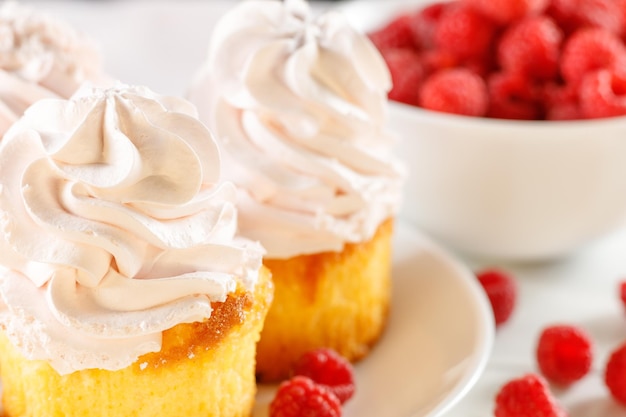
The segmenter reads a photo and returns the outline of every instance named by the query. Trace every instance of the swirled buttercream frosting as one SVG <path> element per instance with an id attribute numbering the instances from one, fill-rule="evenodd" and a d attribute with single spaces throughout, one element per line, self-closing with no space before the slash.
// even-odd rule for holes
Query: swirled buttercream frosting
<path id="1" fill-rule="evenodd" d="M 204 124 L 197 119 L 195 107 L 184 99 L 159 96 L 143 87 L 120 86 L 109 89 L 82 89 L 69 100 L 49 99 L 38 101 L 9 129 L 0 145 L 0 297 L 0 324 L 14 344 L 30 359 L 47 360 L 61 375 L 84 368 L 119 369 L 128 366 L 144 353 L 160 350 L 163 331 L 180 323 L 200 321 L 211 316 L 213 302 L 223 302 L 235 289 L 252 290 L 257 280 L 263 252 L 261 246 L 237 236 L 236 190 L 232 183 L 220 181 L 220 160 L 216 143 Z"/>
<path id="2" fill-rule="evenodd" d="M 93 41 L 62 22 L 12 1 L 5 1 L 0 7 L 0 135 L 4 133 L 13 122 L 22 115 L 25 109 L 37 100 L 44 98 L 69 98 L 85 80 L 97 83 L 108 83 L 101 67 L 101 57 Z"/>
<path id="3" fill-rule="evenodd" d="M 261 242 L 266 249 L 268 258 L 288 258 L 296 255 L 341 250 L 347 242 L 362 242 L 372 237 L 381 222 L 397 213 L 401 199 L 404 169 L 392 153 L 394 140 L 386 131 L 386 94 L 391 85 L 390 75 L 382 58 L 366 36 L 351 27 L 341 13 L 334 11 L 315 17 L 304 0 L 253 0 L 242 2 L 219 21 L 212 36 L 207 60 L 191 86 L 189 97 L 199 108 L 200 116 L 218 137 L 224 156 L 224 175 L 242 188 L 239 206 L 241 233 Z"/>

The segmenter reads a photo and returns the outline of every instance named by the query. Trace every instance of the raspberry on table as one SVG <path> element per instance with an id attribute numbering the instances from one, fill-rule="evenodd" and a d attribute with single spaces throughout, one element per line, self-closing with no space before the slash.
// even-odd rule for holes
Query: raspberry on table
<path id="1" fill-rule="evenodd" d="M 315 383 L 309 378 L 302 376 L 296 376 L 281 383 L 272 402 L 269 407 L 269 417 L 340 417 L 342 414 L 341 404 L 336 395 L 324 387 Z"/>
<path id="2" fill-rule="evenodd" d="M 519 71 L 531 78 L 546 80 L 555 78 L 558 72 L 558 68 L 561 42 L 563 37 L 562 32 L 553 20 L 544 16 L 532 16 L 513 24 L 503 33 L 497 48 L 497 55 L 500 66 L 506 71 L 510 72 Z"/>
<path id="3" fill-rule="evenodd" d="M 419 90 L 422 84 L 424 77 L 424 69 L 418 53 L 411 49 L 391 49 L 382 53 L 384 59 L 389 69 L 392 80 L 392 88 L 388 95 L 388 99 L 411 105 L 418 105 L 419 101 Z"/>
<path id="4" fill-rule="evenodd" d="M 532 14 L 539 14 L 548 6 L 549 0 L 463 0 L 464 2 L 491 19 L 501 24 L 506 24 Z"/>
<path id="5" fill-rule="evenodd" d="M 517 285 L 512 275 L 504 271 L 497 269 L 485 269 L 476 274 L 478 280 L 484 289 L 492 307 L 496 326 L 503 324 L 509 319 L 515 307 L 517 296 Z"/>
<path id="6" fill-rule="evenodd" d="M 555 325 L 545 328 L 541 333 L 537 344 L 536 357 L 540 371 L 548 380 L 561 385 L 569 385 L 579 380 L 587 374 L 591 367 L 593 357 L 591 337 L 580 327 L 569 325 Z"/>
<path id="7" fill-rule="evenodd" d="M 393 20 L 383 27 L 375 31 L 369 33 L 368 36 L 374 45 L 381 51 L 396 48 L 414 48 L 412 26 L 412 15 L 407 13 L 396 17 Z"/>
<path id="8" fill-rule="evenodd" d="M 537 88 L 531 79 L 519 72 L 498 72 L 490 75 L 487 80 L 488 93 L 489 97 L 489 108 L 487 114 L 488 117 L 503 119 L 522 120 L 535 120 L 542 119 L 541 108 L 538 102 L 540 94 Z"/>
<path id="9" fill-rule="evenodd" d="M 611 395 L 616 401 L 625 406 L 626 406 L 626 343 L 623 343 L 611 352 L 611 353 L 605 367 L 604 381 Z"/>
<path id="10" fill-rule="evenodd" d="M 626 66 L 626 48 L 619 38 L 615 35 L 604 29 L 598 28 L 583 28 L 572 34 L 563 47 L 561 58 L 561 73 L 566 82 L 578 87 L 585 76 L 591 73 L 602 69 L 615 70 L 623 70 Z"/>
<path id="11" fill-rule="evenodd" d="M 495 400 L 495 408 L 494 413 L 495 417 L 567 417 L 567 413 L 558 403 L 552 395 L 546 382 L 541 376 L 531 373 L 510 381 L 503 386 L 498 393 Z"/>
<path id="12" fill-rule="evenodd" d="M 580 104 L 582 116 L 586 118 L 598 118 L 620 116 L 626 115 L 626 72 L 622 73 L 608 70 L 600 70 L 585 76 L 581 84 L 579 94 Z"/>
<path id="13" fill-rule="evenodd" d="M 419 102 L 422 107 L 431 110 L 462 115 L 475 116 L 481 116 L 485 115 L 488 104 L 488 98 L 486 86 L 482 78 L 471 71 L 466 69 L 457 68 L 440 71 L 432 75 L 424 82 L 420 92 L 420 98 Z"/>
<path id="14" fill-rule="evenodd" d="M 293 375 L 308 377 L 316 383 L 324 386 L 335 394 L 342 404 L 352 397 L 355 391 L 354 374 L 353 367 L 349 361 L 332 349 L 325 348 L 321 348 L 307 352 L 298 359 L 293 368 Z"/>
<path id="15" fill-rule="evenodd" d="M 483 57 L 489 54 L 494 39 L 495 29 L 495 25 L 493 22 L 471 8 L 461 3 L 453 3 L 445 10 L 440 18 L 435 31 L 435 44 L 437 49 L 443 49 L 451 53 L 461 60 L 479 57 Z"/>

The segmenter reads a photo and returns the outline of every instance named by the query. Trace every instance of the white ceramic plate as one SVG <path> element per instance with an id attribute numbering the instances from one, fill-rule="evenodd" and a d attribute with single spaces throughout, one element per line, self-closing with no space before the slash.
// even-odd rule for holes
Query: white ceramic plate
<path id="1" fill-rule="evenodd" d="M 395 238 L 393 274 L 394 290 L 389 324 L 381 340 L 371 354 L 356 366 L 356 396 L 345 405 L 344 417 L 432 417 L 441 416 L 468 392 L 483 371 L 491 350 L 494 334 L 493 320 L 488 302 L 472 273 L 447 254 L 407 226 L 400 224 Z M 268 406 L 276 387 L 260 387 L 254 417 L 266 417 Z"/>

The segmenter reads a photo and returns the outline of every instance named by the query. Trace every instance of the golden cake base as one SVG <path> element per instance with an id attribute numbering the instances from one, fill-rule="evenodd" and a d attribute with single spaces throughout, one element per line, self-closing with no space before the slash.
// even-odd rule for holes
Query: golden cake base
<path id="1" fill-rule="evenodd" d="M 264 267 L 254 294 L 240 293 L 228 297 L 226 303 L 215 303 L 211 318 L 201 323 L 181 324 L 164 332 L 162 351 L 143 355 L 132 365 L 119 371 L 85 370 L 61 376 L 45 362 L 25 359 L 0 331 L 0 371 L 3 387 L 3 405 L 7 417 L 172 417 L 250 417 L 256 392 L 255 373 L 255 347 L 272 298 L 273 287 L 269 273 Z"/>
<path id="2" fill-rule="evenodd" d="M 257 379 L 261 382 L 274 382 L 287 378 L 294 362 L 305 352 L 314 348 L 327 347 L 332 348 L 353 362 L 365 356 L 381 335 L 388 315 L 391 285 L 391 241 L 393 233 L 393 220 L 389 219 L 381 225 L 373 238 L 365 243 L 346 245 L 343 251 L 299 256 L 284 260 L 267 259 L 263 262 L 271 270 L 275 288 L 275 296 L 263 329 L 257 352 Z"/>

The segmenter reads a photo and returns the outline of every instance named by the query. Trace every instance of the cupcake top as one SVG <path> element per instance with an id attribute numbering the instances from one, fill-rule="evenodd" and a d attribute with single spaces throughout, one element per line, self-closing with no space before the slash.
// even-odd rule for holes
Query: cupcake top
<path id="1" fill-rule="evenodd" d="M 42 98 L 68 98 L 78 89 L 81 83 L 87 80 L 98 83 L 105 82 L 107 77 L 102 72 L 100 55 L 93 41 L 61 22 L 10 1 L 5 1 L 0 7 L 0 136 L 20 116 L 29 105 Z"/>
<path id="2" fill-rule="evenodd" d="M 393 140 L 385 130 L 387 93 L 391 85 L 390 75 L 382 58 L 366 36 L 351 27 L 342 14 L 332 11 L 315 18 L 304 0 L 252 0 L 242 2 L 220 20 L 212 36 L 208 59 L 191 88 L 190 99 L 199 106 L 200 115 L 217 136 L 224 154 L 224 175 L 242 187 L 239 206 L 241 234 L 260 241 L 267 250 L 267 258 L 286 258 L 302 254 L 341 250 L 346 242 L 362 242 L 372 237 L 381 222 L 395 214 L 400 204 L 404 170 L 392 153 Z"/>
<path id="3" fill-rule="evenodd" d="M 260 245 L 237 237 L 236 191 L 232 183 L 220 182 L 220 161 L 217 146 L 207 128 L 196 117 L 195 107 L 183 99 L 159 96 L 143 87 L 120 86 L 109 89 L 81 89 L 71 100 L 49 99 L 38 101 L 9 129 L 0 145 L 0 314 L 0 324 L 14 344 L 30 359 L 46 359 L 61 375 L 84 368 L 119 369 L 128 366 L 142 354 L 161 350 L 161 332 L 180 323 L 200 321 L 212 315 L 211 302 L 223 302 L 235 289 L 252 290 L 256 284 L 263 254 Z"/>

